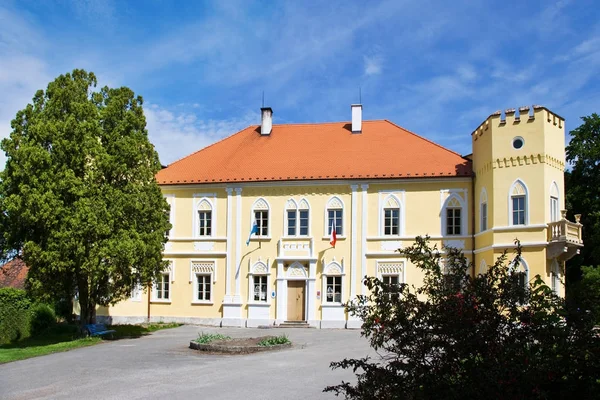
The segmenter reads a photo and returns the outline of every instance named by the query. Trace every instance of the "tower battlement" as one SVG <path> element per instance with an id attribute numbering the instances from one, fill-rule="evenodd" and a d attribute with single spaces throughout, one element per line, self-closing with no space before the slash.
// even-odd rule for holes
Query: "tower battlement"
<path id="1" fill-rule="evenodd" d="M 546 108 L 540 105 L 534 105 L 530 106 L 523 106 L 516 108 L 508 108 L 504 110 L 498 110 L 488 116 L 471 134 L 475 140 L 482 135 L 488 130 L 490 126 L 501 127 L 509 125 L 512 126 L 522 124 L 532 123 L 537 118 L 543 118 L 545 122 L 556 126 L 561 130 L 564 125 L 564 118 Z"/>

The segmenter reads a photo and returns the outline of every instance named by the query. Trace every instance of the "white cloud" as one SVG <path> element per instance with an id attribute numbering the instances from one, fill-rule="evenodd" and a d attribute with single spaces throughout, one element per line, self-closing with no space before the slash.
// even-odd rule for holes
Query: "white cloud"
<path id="1" fill-rule="evenodd" d="M 364 74 L 368 76 L 381 74 L 382 68 L 382 58 L 379 56 L 367 57 L 369 56 L 364 56 Z"/>
<path id="2" fill-rule="evenodd" d="M 174 111 L 154 104 L 145 106 L 145 113 L 149 138 L 155 147 L 163 164 L 169 164 L 249 126 L 257 123 L 259 118 L 257 113 L 247 112 L 240 117 L 226 120 L 210 119 L 198 119 L 194 113 Z"/>

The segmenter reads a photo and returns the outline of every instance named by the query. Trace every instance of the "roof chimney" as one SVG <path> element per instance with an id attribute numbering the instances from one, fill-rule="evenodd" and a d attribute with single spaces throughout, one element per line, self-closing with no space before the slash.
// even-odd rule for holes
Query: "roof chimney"
<path id="1" fill-rule="evenodd" d="M 270 134 L 272 130 L 272 116 L 273 112 L 271 107 L 262 107 L 261 110 L 261 135 L 270 135 Z"/>
<path id="2" fill-rule="evenodd" d="M 362 104 L 352 104 L 351 106 L 352 120 L 352 133 L 360 134 L 362 131 Z"/>

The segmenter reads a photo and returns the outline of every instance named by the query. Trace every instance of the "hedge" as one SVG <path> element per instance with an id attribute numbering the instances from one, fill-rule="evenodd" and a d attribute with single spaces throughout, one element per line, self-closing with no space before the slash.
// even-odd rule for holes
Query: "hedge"
<path id="1" fill-rule="evenodd" d="M 21 289 L 9 288 L 0 288 L 0 344 L 6 343 L 24 338 L 30 336 L 30 309 L 32 304 L 25 291 Z"/>

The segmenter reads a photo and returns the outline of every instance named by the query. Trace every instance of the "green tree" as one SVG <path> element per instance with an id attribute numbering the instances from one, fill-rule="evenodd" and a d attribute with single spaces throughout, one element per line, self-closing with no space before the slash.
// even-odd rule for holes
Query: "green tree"
<path id="1" fill-rule="evenodd" d="M 600 136 L 600 116 L 596 113 L 582 118 L 583 124 L 570 132 L 571 139 L 566 149 L 566 159 L 571 165 L 571 170 L 565 173 L 567 210 L 571 213 L 582 213 L 581 222 L 584 226 L 583 231 L 584 246 L 581 251 L 581 255 L 571 260 L 569 266 L 577 267 L 582 265 L 595 266 L 600 266 Z M 576 279 L 580 273 L 575 267 Z"/>
<path id="2" fill-rule="evenodd" d="M 50 301 L 77 296 L 81 307 L 81 324 L 94 321 L 96 306 L 113 304 L 129 295 L 136 284 L 152 282 L 166 265 L 161 258 L 166 232 L 169 228 L 168 207 L 155 180 L 155 174 L 160 168 L 158 156 L 147 135 L 142 99 L 127 87 L 94 89 L 97 83 L 95 75 L 82 70 L 75 70 L 69 74 L 61 75 L 49 84 L 46 91 L 39 90 L 26 108 L 18 112 L 11 124 L 11 137 L 3 140 L 1 146 L 7 156 L 6 168 L 1 174 L 0 191 L 6 222 L 4 238 L 11 249 L 21 249 L 24 260 L 30 268 L 28 278 L 29 289 L 38 299 Z"/>
<path id="3" fill-rule="evenodd" d="M 561 299 L 538 276 L 527 285 L 522 280 L 523 276 L 516 267 L 520 262 L 520 247 L 511 263 L 504 254 L 483 274 L 471 278 L 472 267 L 459 250 L 447 249 L 445 258 L 423 238 L 417 238 L 415 245 L 402 251 L 424 276 L 423 286 L 418 287 L 403 285 L 394 287 L 375 278 L 364 278 L 370 293 L 347 306 L 349 312 L 363 320 L 362 335 L 370 340 L 371 346 L 381 358 L 348 359 L 332 363 L 332 368 L 351 368 L 357 376 L 357 383 L 346 382 L 324 389 L 351 399 L 563 399 L 572 396 L 587 399 L 596 398 L 600 385 L 600 340 L 593 330 L 593 322 L 586 313 L 570 313 Z"/>

